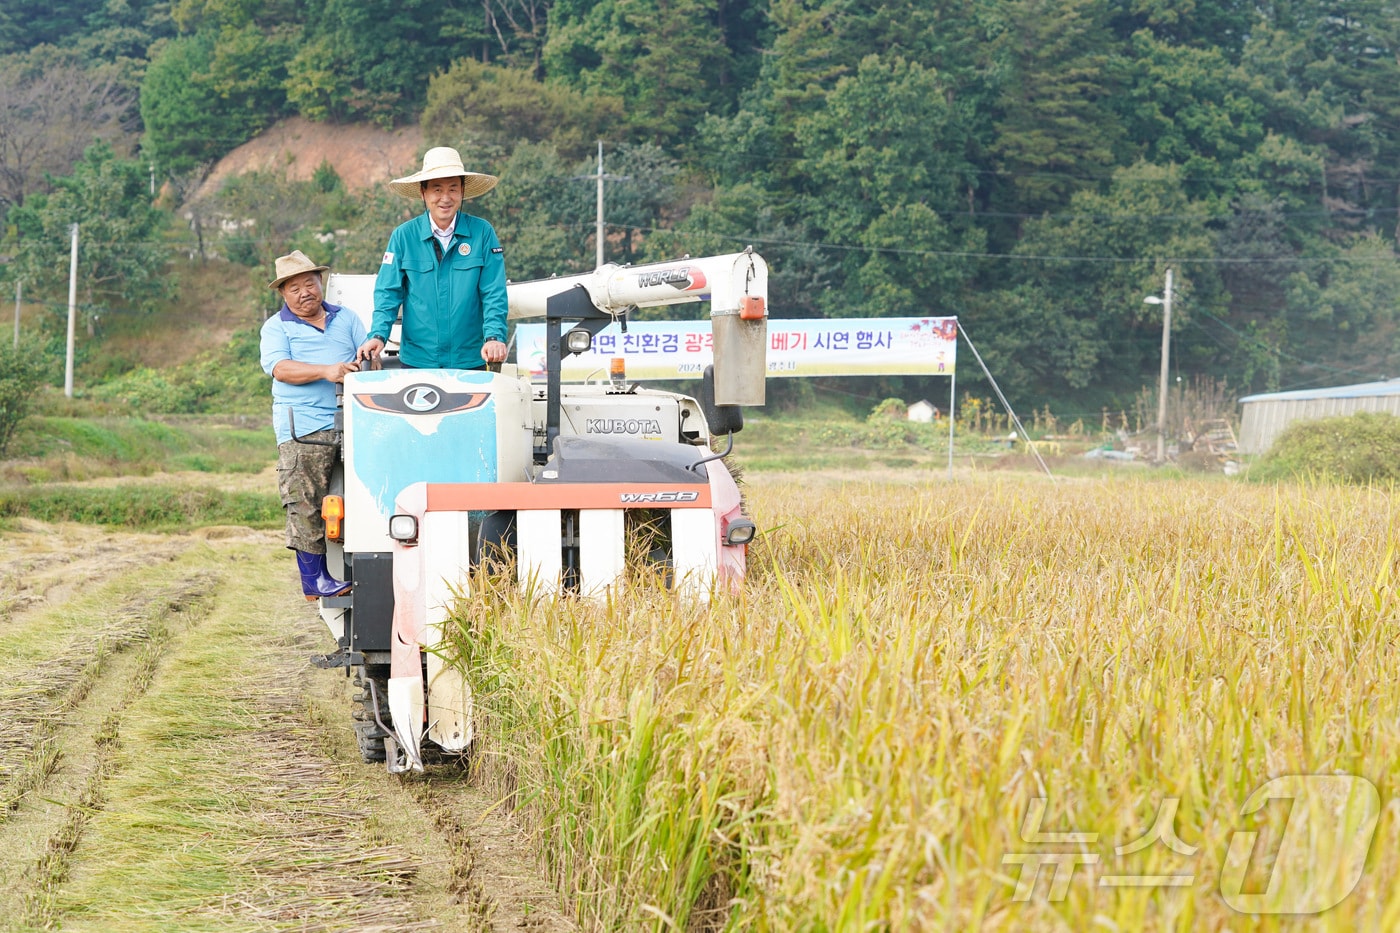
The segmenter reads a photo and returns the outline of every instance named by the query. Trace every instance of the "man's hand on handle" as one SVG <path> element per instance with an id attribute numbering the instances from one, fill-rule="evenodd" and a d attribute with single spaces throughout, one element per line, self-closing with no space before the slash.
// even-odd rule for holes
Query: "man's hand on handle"
<path id="1" fill-rule="evenodd" d="M 377 337 L 370 337 L 358 348 L 356 359 L 361 362 L 370 361 L 376 370 L 379 366 L 380 354 L 384 347 L 384 341 Z"/>
<path id="2" fill-rule="evenodd" d="M 483 360 L 489 364 L 498 364 L 504 362 L 507 356 L 508 350 L 507 344 L 501 341 L 495 340 L 487 340 L 484 344 L 481 353 Z"/>
<path id="3" fill-rule="evenodd" d="M 333 383 L 343 383 L 346 374 L 360 371 L 361 367 L 359 363 L 351 361 L 332 364 L 328 364 L 326 379 Z"/>

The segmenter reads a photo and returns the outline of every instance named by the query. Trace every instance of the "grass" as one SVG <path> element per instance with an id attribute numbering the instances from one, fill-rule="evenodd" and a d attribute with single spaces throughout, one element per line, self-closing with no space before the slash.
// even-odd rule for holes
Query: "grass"
<path id="1" fill-rule="evenodd" d="M 1061 482 L 1002 476 L 959 483 L 765 484 L 759 476 L 747 491 L 763 535 L 743 594 L 689 602 L 642 587 L 605 602 L 563 601 L 484 587 L 459 612 L 457 638 L 483 713 L 481 767 L 539 834 L 555 878 L 597 929 L 1001 929 L 1392 928 L 1400 919 L 1400 852 L 1394 808 L 1383 811 L 1358 888 L 1318 918 L 1238 914 L 1222 896 L 1221 876 L 1236 831 L 1260 833 L 1247 881 L 1264 891 L 1289 808 L 1282 800 L 1247 816 L 1249 796 L 1275 776 L 1335 772 L 1367 778 L 1390 800 L 1400 764 L 1400 694 L 1392 688 L 1400 629 L 1394 594 L 1399 498 L 1384 489 L 1125 480 Z M 1017 899 L 1020 854 L 1044 850 L 1083 856 L 1058 898 L 1050 893 L 1048 869 L 1028 899 Z M 1289 863 L 1284 889 L 1335 882 L 1338 850 L 1320 842 L 1305 869 Z M 1024 819 L 1044 799 L 1043 831 L 1088 834 L 1077 844 L 1035 844 L 1022 837 Z M 1172 806 L 1179 851 L 1158 843 L 1120 854 Z M 1187 887 L 1099 885 L 1106 876 L 1190 875 Z"/>
<path id="2" fill-rule="evenodd" d="M 29 518 L 47 522 L 67 521 L 154 531 L 179 531 L 198 526 L 235 524 L 263 528 L 278 527 L 284 520 L 282 505 L 274 492 L 233 492 L 179 485 L 120 485 L 108 487 L 45 486 L 0 490 L 0 528 L 18 518 Z"/>
<path id="3" fill-rule="evenodd" d="M 23 423 L 12 442 L 8 460 L 0 465 L 0 481 L 41 483 L 181 471 L 228 473 L 259 472 L 275 459 L 276 445 L 268 418 L 259 416 L 171 417 L 159 420 L 114 415 L 94 417 L 35 416 Z"/>
<path id="4" fill-rule="evenodd" d="M 158 420 L 115 416 L 79 417 L 51 415 L 31 418 L 23 424 L 11 447 L 12 458 L 0 464 L 0 528 L 12 526 L 15 518 L 76 522 L 155 531 L 177 531 L 200 525 L 229 524 L 274 528 L 284 517 L 272 480 L 265 489 L 233 491 L 179 480 L 103 485 L 83 482 L 112 477 L 150 476 L 164 473 L 255 474 L 275 461 L 276 443 L 266 418 L 246 416 L 174 416 Z"/>

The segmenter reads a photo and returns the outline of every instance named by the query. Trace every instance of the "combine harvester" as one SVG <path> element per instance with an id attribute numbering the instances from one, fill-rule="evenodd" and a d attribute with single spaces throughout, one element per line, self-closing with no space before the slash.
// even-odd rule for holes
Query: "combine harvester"
<path id="1" fill-rule="evenodd" d="M 470 591 L 470 570 L 493 556 L 514 564 L 520 583 L 584 597 L 603 593 L 622 579 L 629 549 L 643 548 L 673 586 L 700 592 L 738 586 L 755 525 L 742 514 L 739 490 L 710 439 L 742 428 L 741 405 L 763 404 L 766 369 L 767 269 L 762 257 L 749 252 L 630 267 L 606 265 L 592 273 L 508 285 L 510 320 L 546 320 L 545 385 L 508 362 L 498 372 L 398 368 L 392 337 L 384 370 L 351 374 L 343 382 L 340 469 L 325 504 L 329 569 L 354 585 L 349 595 L 321 599 L 320 612 L 340 648 L 314 663 L 354 673 L 356 734 L 366 761 L 385 760 L 391 773 L 422 769 L 425 760 L 465 754 L 473 739 L 471 691 L 460 672 L 437 650 L 455 598 Z M 632 309 L 710 299 L 715 363 L 705 373 L 698 398 L 639 387 L 612 373 L 602 383 L 564 384 L 560 374 L 567 355 L 588 351 L 596 334 L 614 323 L 624 329 Z M 370 319 L 374 276 L 330 276 L 326 299 Z"/>

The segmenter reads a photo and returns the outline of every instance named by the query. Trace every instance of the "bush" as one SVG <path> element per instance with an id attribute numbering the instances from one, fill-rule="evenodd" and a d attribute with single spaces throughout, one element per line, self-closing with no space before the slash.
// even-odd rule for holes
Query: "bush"
<path id="1" fill-rule="evenodd" d="M 269 405 L 269 380 L 258 363 L 258 330 L 245 329 L 235 333 L 226 345 L 173 368 L 161 370 L 141 368 L 93 388 L 90 393 L 95 399 L 119 402 L 142 414 L 245 413 L 265 410 Z"/>
<path id="2" fill-rule="evenodd" d="M 1400 481 L 1400 419 L 1390 414 L 1361 412 L 1353 415 L 1293 423 L 1282 432 L 1269 450 L 1250 470 L 1250 478 L 1267 481 L 1308 477 L 1355 484 Z"/>
<path id="3" fill-rule="evenodd" d="M 875 422 L 886 420 L 907 420 L 907 404 L 900 398 L 887 398 L 874 406 L 868 416 L 866 421 Z"/>
<path id="4" fill-rule="evenodd" d="M 33 354 L 24 350 L 17 350 L 7 342 L 0 346 L 0 456 L 4 455 L 17 427 L 29 415 L 32 400 L 40 388 L 42 376 L 41 367 Z"/>

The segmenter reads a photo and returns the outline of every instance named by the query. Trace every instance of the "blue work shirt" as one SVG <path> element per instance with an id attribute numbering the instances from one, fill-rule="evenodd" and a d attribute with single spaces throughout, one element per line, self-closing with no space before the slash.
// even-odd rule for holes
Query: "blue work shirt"
<path id="1" fill-rule="evenodd" d="M 367 339 L 364 325 L 354 313 L 339 306 L 323 302 L 326 312 L 324 331 L 292 313 L 284 303 L 279 313 L 266 321 L 261 330 L 260 350 L 262 367 L 269 376 L 278 362 L 285 360 L 320 365 L 353 361 L 359 345 Z M 294 411 L 296 432 L 299 437 L 333 426 L 337 408 L 334 382 L 322 379 L 299 385 L 283 382 L 274 378 L 272 383 L 273 421 L 279 445 L 291 439 L 288 409 Z"/>
<path id="2" fill-rule="evenodd" d="M 444 252 L 434 237 L 428 212 L 398 226 L 390 237 L 375 284 L 373 317 L 369 335 L 386 341 L 401 305 L 403 318 L 399 358 L 406 367 L 478 369 L 486 365 L 480 354 L 486 340 L 506 341 L 508 308 L 503 252 L 492 226 L 486 221 L 459 211 L 450 247 Z"/>

